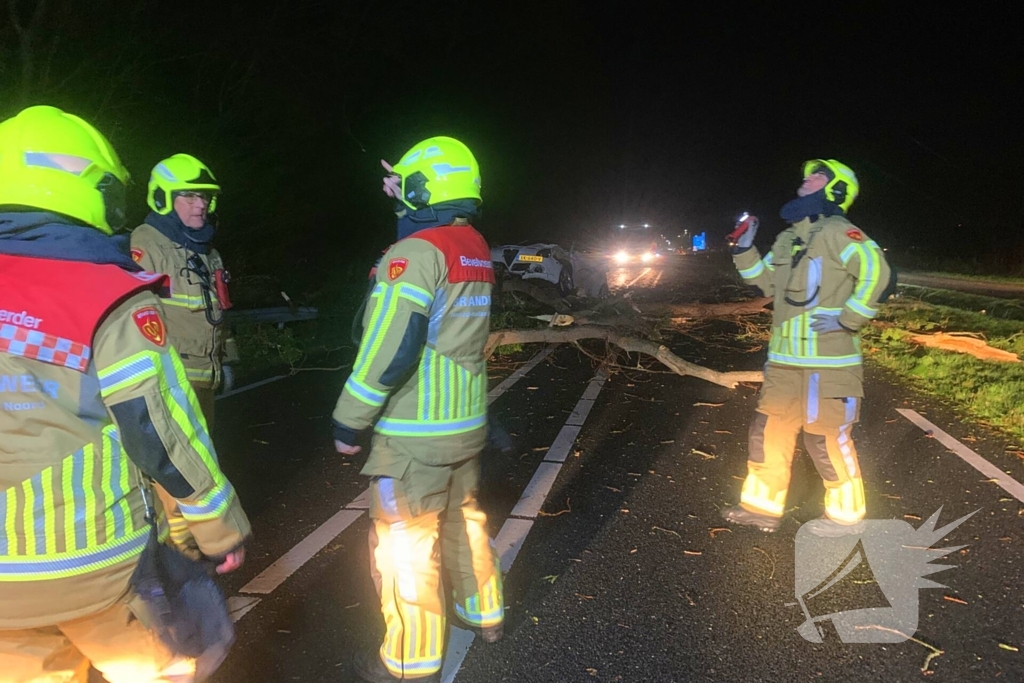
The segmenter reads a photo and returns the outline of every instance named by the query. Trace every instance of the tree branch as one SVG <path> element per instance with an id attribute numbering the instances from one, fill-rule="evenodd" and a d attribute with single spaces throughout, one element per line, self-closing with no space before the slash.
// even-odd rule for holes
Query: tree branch
<path id="1" fill-rule="evenodd" d="M 675 373 L 684 376 L 690 376 L 732 389 L 742 382 L 763 383 L 763 373 L 759 371 L 745 372 L 721 372 L 688 362 L 675 355 L 665 346 L 649 341 L 622 335 L 609 328 L 592 326 L 564 328 L 526 329 L 500 330 L 491 333 L 485 351 L 486 358 L 490 356 L 499 345 L 506 344 L 546 343 L 570 343 L 585 339 L 596 339 L 605 341 L 628 352 L 645 354 L 656 359 Z"/>

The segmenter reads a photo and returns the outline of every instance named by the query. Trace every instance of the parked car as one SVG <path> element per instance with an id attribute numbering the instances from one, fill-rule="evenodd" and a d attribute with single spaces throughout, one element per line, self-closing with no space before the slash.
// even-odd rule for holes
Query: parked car
<path id="1" fill-rule="evenodd" d="M 517 244 L 496 246 L 491 249 L 491 259 L 494 264 L 496 277 L 518 277 L 529 280 L 541 280 L 555 285 L 563 296 L 572 293 L 575 289 L 572 260 L 569 252 L 557 244 L 526 242 Z"/>

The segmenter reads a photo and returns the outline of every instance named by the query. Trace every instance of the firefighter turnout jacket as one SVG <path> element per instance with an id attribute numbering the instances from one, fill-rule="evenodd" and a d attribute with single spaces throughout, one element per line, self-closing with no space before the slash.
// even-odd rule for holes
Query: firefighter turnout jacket
<path id="1" fill-rule="evenodd" d="M 210 320 L 219 321 L 223 319 L 223 308 L 219 299 L 215 280 L 217 272 L 225 269 L 219 252 L 212 248 L 208 254 L 200 254 L 173 241 L 151 225 L 143 224 L 131 233 L 131 257 L 146 270 L 166 274 L 170 280 L 170 297 L 163 300 L 170 341 L 180 355 L 190 382 L 197 388 L 215 388 L 220 385 L 222 364 L 226 348 L 228 326 L 224 324 L 213 325 Z"/>
<path id="2" fill-rule="evenodd" d="M 182 362 L 168 338 L 162 306 L 154 290 L 167 282 L 164 276 L 151 273 L 130 273 L 114 265 L 0 255 L 0 629 L 24 629 L 45 626 L 101 612 L 121 599 L 151 530 L 145 520 L 139 469 L 175 498 L 202 552 L 216 559 L 238 548 L 250 532 L 249 524 L 232 487 L 218 466 L 217 457 Z"/>

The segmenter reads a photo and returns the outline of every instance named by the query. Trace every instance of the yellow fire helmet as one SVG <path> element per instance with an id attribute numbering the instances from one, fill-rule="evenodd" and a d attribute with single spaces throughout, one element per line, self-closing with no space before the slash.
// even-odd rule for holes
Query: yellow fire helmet
<path id="1" fill-rule="evenodd" d="M 0 204 L 33 208 L 65 215 L 109 234 L 123 227 L 126 220 L 125 188 L 130 176 L 110 142 L 93 126 L 80 118 L 54 107 L 41 105 L 27 108 L 0 124 Z"/>
<path id="2" fill-rule="evenodd" d="M 449 201 L 461 199 L 473 199 L 478 203 L 482 202 L 480 172 L 478 163 L 470 150 L 462 142 L 450 137 L 439 136 L 427 139 L 413 146 L 393 168 L 393 172 L 401 177 L 401 201 L 411 209 L 419 209 Z"/>
<path id="3" fill-rule="evenodd" d="M 830 178 L 824 189 L 826 198 L 839 206 L 844 212 L 848 210 L 858 195 L 860 189 L 859 182 L 853 170 L 844 164 L 836 160 L 815 159 L 805 162 L 803 172 L 805 178 L 810 174 L 820 171 Z"/>
<path id="4" fill-rule="evenodd" d="M 147 203 L 154 212 L 163 215 L 169 214 L 173 209 L 174 193 L 191 191 L 200 192 L 207 192 L 211 194 L 208 213 L 216 212 L 217 194 L 222 189 L 208 166 L 192 155 L 179 153 L 161 161 L 152 170 L 148 186 Z"/>

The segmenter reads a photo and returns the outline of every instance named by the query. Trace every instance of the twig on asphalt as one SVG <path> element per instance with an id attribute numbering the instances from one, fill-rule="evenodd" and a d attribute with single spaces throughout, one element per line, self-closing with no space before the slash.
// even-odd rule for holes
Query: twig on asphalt
<path id="1" fill-rule="evenodd" d="M 770 561 L 772 566 L 771 573 L 769 577 L 769 581 L 773 579 L 776 567 L 776 563 L 773 557 L 764 550 L 758 547 L 755 547 L 752 549 L 761 553 L 767 557 Z"/>
<path id="2" fill-rule="evenodd" d="M 668 533 L 672 534 L 681 539 L 680 534 L 672 530 L 667 529 L 657 526 L 653 526 L 651 530 L 659 530 Z"/>
<path id="3" fill-rule="evenodd" d="M 538 516 L 549 517 L 556 517 L 566 513 L 571 512 L 570 498 L 567 498 L 567 509 L 565 509 L 555 513 L 550 513 L 542 511 L 538 511 Z"/>
<path id="4" fill-rule="evenodd" d="M 944 654 L 944 650 L 941 650 L 923 641 L 908 635 L 898 630 L 876 625 L 865 625 L 863 626 L 854 626 L 855 630 L 874 629 L 892 633 L 923 646 L 931 651 L 927 656 L 920 670 L 927 675 L 934 672 L 928 670 L 933 659 Z"/>
<path id="5" fill-rule="evenodd" d="M 713 540 L 717 534 L 723 532 L 730 532 L 731 534 L 731 529 L 724 527 L 719 527 L 715 528 L 712 528 L 709 530 L 710 536 Z"/>

